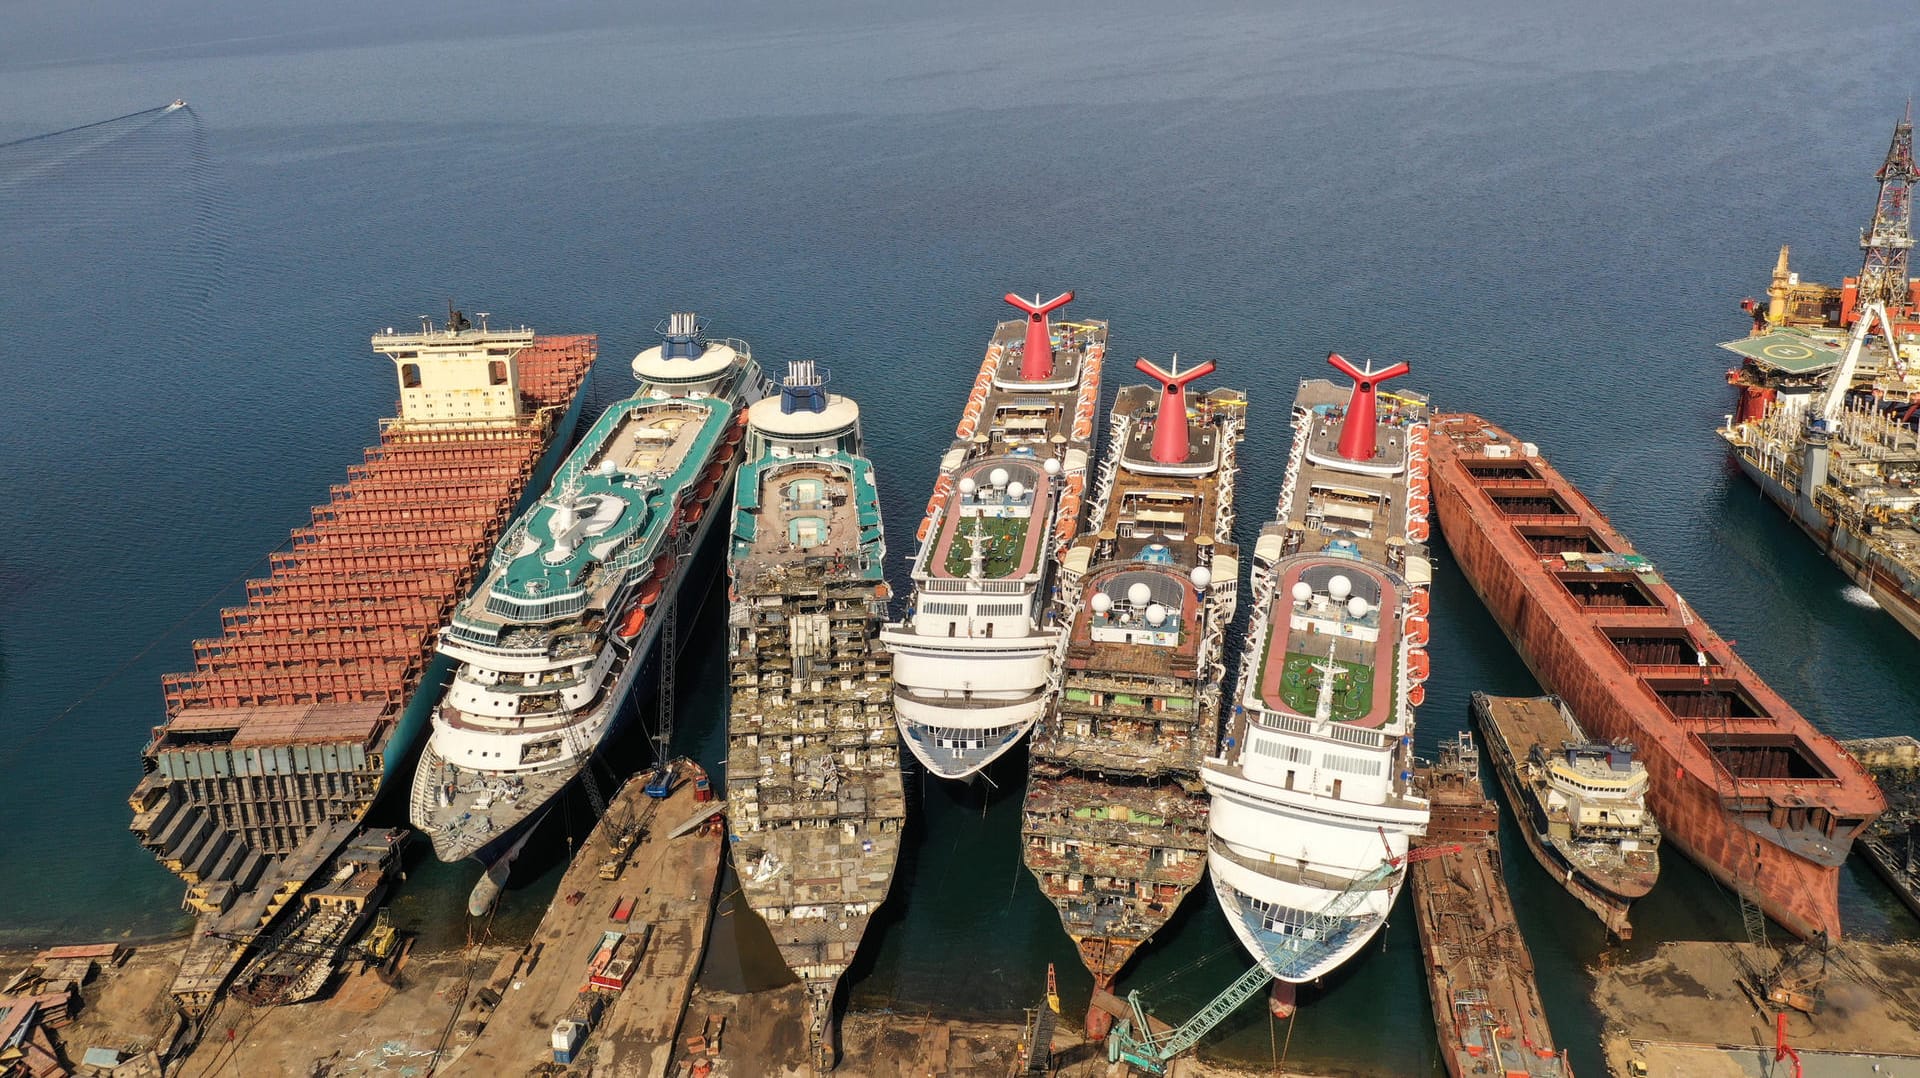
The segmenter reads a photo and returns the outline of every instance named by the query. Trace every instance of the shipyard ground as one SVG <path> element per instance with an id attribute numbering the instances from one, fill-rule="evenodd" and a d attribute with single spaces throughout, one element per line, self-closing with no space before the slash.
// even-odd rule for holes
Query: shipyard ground
<path id="1" fill-rule="evenodd" d="M 1773 1021 L 1742 988 L 1737 953 L 1757 954 L 1746 944 L 1684 942 L 1664 944 L 1653 958 L 1600 972 L 1593 998 L 1606 1023 L 1603 1045 L 1611 1074 L 1625 1078 L 1636 1061 L 1646 1066 L 1645 1075 L 1715 1078 L 1786 1073 L 1770 1066 L 1775 1036 Z M 1789 1011 L 1788 1043 L 1800 1052 L 1807 1078 L 1849 1078 L 1853 1075 L 1902 1075 L 1920 1078 L 1920 946 L 1846 941 L 1829 965 L 1817 1014 Z"/>
<path id="2" fill-rule="evenodd" d="M 119 965 L 102 964 L 92 979 L 81 987 L 81 1005 L 72 1022 L 53 1034 L 65 1055 L 76 1063 L 89 1048 L 110 1048 L 130 1057 L 160 1048 L 174 1021 L 175 1013 L 169 992 L 187 944 L 184 938 L 154 943 L 129 945 L 129 953 Z M 34 963 L 35 951 L 0 952 L 0 984 Z"/>

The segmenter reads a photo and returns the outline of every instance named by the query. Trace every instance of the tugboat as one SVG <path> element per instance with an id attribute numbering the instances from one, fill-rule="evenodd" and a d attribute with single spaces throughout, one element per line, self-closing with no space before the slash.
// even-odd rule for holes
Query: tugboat
<path id="1" fill-rule="evenodd" d="M 858 403 L 825 390 L 826 372 L 808 361 L 790 364 L 778 395 L 748 409 L 747 458 L 736 479 L 728 564 L 731 708 L 729 725 L 728 816 L 735 864 L 747 904 L 763 918 L 787 966 L 806 983 L 809 1043 L 816 1073 L 834 1067 L 834 1000 L 839 979 L 855 956 L 867 923 L 888 895 L 906 814 L 888 654 L 875 643 L 891 594 L 884 576 L 885 545 L 873 466 L 862 453 Z"/>
<path id="2" fill-rule="evenodd" d="M 1025 861 L 1077 946 L 1099 992 L 1110 992 L 1116 976 L 1138 947 L 1164 925 L 1203 874 L 1209 803 L 1198 771 L 1217 734 L 1226 636 L 1237 598 L 1238 549 L 1231 539 L 1238 445 L 1244 435 L 1245 396 L 1237 390 L 1217 389 L 1189 404 L 1186 386 L 1216 369 L 1211 361 L 1177 373 L 1140 359 L 1135 366 L 1161 383 L 1123 388 L 1114 408 L 1086 528 L 1062 556 L 1059 620 L 1067 625 L 1061 696 L 1034 734 L 1024 812 Z M 1088 1013 L 1088 1035 L 1104 1038 L 1113 1020 L 1097 1006 Z"/>
<path id="3" fill-rule="evenodd" d="M 1592 742 L 1557 697 L 1516 698 L 1474 693 L 1470 710 L 1484 732 L 1497 772 L 1535 859 L 1619 939 L 1630 939 L 1629 906 L 1649 891 L 1658 879 L 1660 830 L 1644 803 L 1649 778 L 1630 741 Z"/>

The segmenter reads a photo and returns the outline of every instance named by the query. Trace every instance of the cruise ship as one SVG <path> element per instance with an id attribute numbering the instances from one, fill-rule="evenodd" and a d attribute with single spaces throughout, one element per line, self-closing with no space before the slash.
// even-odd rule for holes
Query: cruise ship
<path id="1" fill-rule="evenodd" d="M 1011 749 L 1044 713 L 1056 684 L 1061 632 L 1050 614 L 1054 559 L 1079 530 L 1096 419 L 1107 334 L 1106 322 L 1050 322 L 1050 315 L 1074 298 L 1069 291 L 1044 303 L 1009 294 L 1004 298 L 1028 317 L 1001 323 L 989 344 L 953 441 L 940 463 L 935 489 L 915 536 L 921 545 L 911 568 L 915 589 L 908 618 L 885 626 L 880 638 L 894 657 L 894 709 L 906 746 L 930 773 L 946 779 L 969 778 Z"/>
<path id="2" fill-rule="evenodd" d="M 1405 363 L 1364 371 L 1335 354 L 1329 362 L 1355 381 L 1350 394 L 1325 379 L 1303 382 L 1295 399 L 1293 444 L 1276 516 L 1257 539 L 1251 576 L 1253 615 L 1219 754 L 1206 760 L 1201 775 L 1212 797 L 1207 867 L 1232 931 L 1274 978 L 1273 1012 L 1292 1013 L 1294 985 L 1318 979 L 1354 956 L 1381 928 L 1405 880 L 1405 867 L 1381 874 L 1382 862 L 1399 863 L 1428 822 L 1429 806 L 1413 785 L 1411 748 L 1415 709 L 1424 701 L 1430 577 L 1427 406 L 1423 396 L 1379 392 L 1379 383 L 1406 373 Z"/>
<path id="3" fill-rule="evenodd" d="M 763 395 L 763 379 L 744 342 L 707 340 L 695 315 L 676 312 L 663 328 L 663 343 L 641 353 L 632 363 L 639 390 L 603 414 L 557 471 L 548 492 L 499 540 L 479 584 L 442 631 L 438 650 L 458 665 L 432 715 L 432 733 L 416 770 L 410 798 L 411 817 L 443 862 L 473 857 L 490 866 L 588 764 L 624 716 L 624 703 L 671 614 L 679 588 L 729 492 L 743 437 L 743 407 Z"/>
<path id="4" fill-rule="evenodd" d="M 862 454 L 859 405 L 850 398 L 825 391 L 826 372 L 810 361 L 791 363 L 778 394 L 748 409 L 747 459 L 737 475 L 728 562 L 731 708 L 727 768 L 730 830 L 740 885 L 749 906 L 763 918 L 783 959 L 806 986 L 810 1056 L 817 1073 L 835 1063 L 833 1007 L 839 979 L 854 958 L 869 920 L 889 893 L 905 818 L 898 733 L 892 717 L 890 657 L 875 641 L 892 595 L 884 577 L 884 536 L 872 463 Z"/>
<path id="5" fill-rule="evenodd" d="M 1227 630 L 1234 616 L 1239 573 L 1232 533 L 1238 446 L 1244 434 L 1246 399 L 1238 390 L 1216 389 L 1189 402 L 1186 386 L 1216 369 L 1211 362 L 1169 372 L 1141 359 L 1135 366 L 1160 383 L 1123 388 L 1115 404 L 1084 530 L 1061 557 L 1060 622 L 1068 627 L 1060 699 L 1034 730 L 1023 819 L 1024 860 L 1073 939 L 1098 991 L 1110 992 L 1117 974 L 1138 948 L 1163 926 L 1203 875 L 1209 810 L 1198 768 L 1217 739 Z M 1088 1010 L 1088 1035 L 1103 1038 L 1112 1024 L 1108 1011 L 1095 1007 Z"/>

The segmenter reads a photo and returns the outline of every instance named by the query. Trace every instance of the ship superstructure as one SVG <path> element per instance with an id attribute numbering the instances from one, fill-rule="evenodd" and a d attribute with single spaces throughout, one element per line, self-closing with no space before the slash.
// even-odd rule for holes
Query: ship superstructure
<path id="1" fill-rule="evenodd" d="M 1067 628 L 1058 703 L 1035 729 L 1022 827 L 1026 864 L 1058 911 L 1099 991 L 1109 991 L 1120 968 L 1173 914 L 1206 866 L 1207 800 L 1198 772 L 1217 735 L 1226 630 L 1233 618 L 1238 586 L 1238 550 L 1231 538 L 1238 446 L 1244 434 L 1245 396 L 1237 390 L 1217 389 L 1189 403 L 1185 386 L 1216 369 L 1211 361 L 1177 373 L 1140 360 L 1136 366 L 1161 384 L 1123 388 L 1113 408 L 1104 458 L 1098 470 L 1085 529 L 1061 557 L 1059 619 Z M 1112 1019 L 1098 1008 L 1089 1011 L 1089 1034 L 1103 1037 Z"/>
<path id="2" fill-rule="evenodd" d="M 1660 823 L 1664 839 L 1795 934 L 1839 939 L 1838 873 L 1856 836 L 1886 807 L 1881 793 L 1858 761 L 1799 714 L 1740 659 L 1589 501 L 1538 453 L 1538 449 L 1476 415 L 1435 416 L 1432 440 L 1434 502 L 1450 552 L 1541 685 L 1561 697 L 1590 735 L 1605 741 L 1631 740 L 1649 775 L 1646 802 Z"/>
<path id="3" fill-rule="evenodd" d="M 639 354 L 632 367 L 641 384 L 635 395 L 608 408 L 557 470 L 549 490 L 500 538 L 479 584 L 440 633 L 440 652 L 458 664 L 432 717 L 432 734 L 414 775 L 411 817 L 443 862 L 473 857 L 487 864 L 507 849 L 550 801 L 582 772 L 625 713 L 624 703 L 662 632 L 690 563 L 700 552 L 729 491 L 743 435 L 742 405 L 760 394 L 761 377 L 744 343 L 706 341 L 693 314 L 674 314 L 663 329 L 663 344 Z"/>
<path id="4" fill-rule="evenodd" d="M 942 778 L 968 778 L 1006 752 L 1026 734 L 1048 707 L 1062 632 L 1050 616 L 1055 557 L 1080 530 L 1107 335 L 1105 322 L 1050 322 L 1049 314 L 1073 299 L 1071 291 L 1043 304 L 1008 294 L 1006 301 L 1027 313 L 1027 320 L 1000 323 L 989 345 L 952 444 L 941 459 L 935 489 L 916 534 L 920 545 L 911 569 L 915 587 L 908 618 L 885 626 L 881 640 L 893 654 L 896 716 L 906 745 L 928 771 Z"/>
<path id="5" fill-rule="evenodd" d="M 824 389 L 825 373 L 810 361 L 791 364 L 778 393 L 749 408 L 746 460 L 737 474 L 728 563 L 731 708 L 727 778 L 733 857 L 746 901 L 763 919 L 789 968 L 806 983 L 811 1051 L 816 1071 L 834 1064 L 833 1006 L 838 981 L 855 955 L 868 921 L 888 894 L 906 815 L 888 653 L 876 643 L 891 594 L 884 576 L 885 543 L 872 464 L 862 453 L 858 403 Z"/>
<path id="6" fill-rule="evenodd" d="M 1378 393 L 1378 383 L 1406 373 L 1406 364 L 1363 371 L 1336 355 L 1329 362 L 1355 380 L 1350 394 L 1326 380 L 1304 381 L 1295 397 L 1293 447 L 1275 520 L 1261 530 L 1251 575 L 1253 614 L 1219 754 L 1206 759 L 1201 775 L 1212 797 L 1208 865 L 1218 900 L 1237 937 L 1275 978 L 1274 1010 L 1290 1011 L 1292 986 L 1318 978 L 1352 957 L 1381 928 L 1406 876 L 1404 869 L 1378 874 L 1383 861 L 1398 863 L 1427 822 L 1428 803 L 1412 786 L 1411 736 L 1427 673 L 1429 589 L 1426 401 L 1422 396 Z"/>
<path id="7" fill-rule="evenodd" d="M 147 773 L 130 797 L 139 840 L 188 884 L 187 906 L 204 915 L 229 915 L 233 931 L 254 929 L 271 918 L 342 843 L 420 734 L 442 666 L 430 668 L 433 638 L 530 486 L 540 484 L 570 437 L 596 350 L 593 336 L 541 336 L 528 329 L 476 328 L 456 310 L 443 328 L 424 320 L 420 332 L 376 333 L 371 347 L 394 361 L 401 410 L 306 527 L 295 530 L 290 548 L 272 555 L 270 576 L 248 582 L 246 605 L 222 610 L 224 637 L 195 642 L 196 670 L 163 679 L 168 715 L 144 750 Z"/>
<path id="8" fill-rule="evenodd" d="M 1920 177 L 1913 158 L 1910 115 L 1897 125 L 1884 163 L 1876 175 L 1880 189 L 1873 219 L 1861 237 L 1863 270 L 1836 287 L 1801 281 L 1789 268 L 1789 251 L 1782 247 L 1764 305 L 1748 299 L 1744 305 L 1755 321 L 1750 336 L 1724 346 L 1742 356 L 1741 366 L 1727 373 L 1738 399 L 1719 432 L 1742 471 L 1825 551 L 1853 582 L 1911 632 L 1920 635 L 1920 446 L 1914 423 L 1920 406 L 1920 284 L 1909 277 L 1912 187 Z"/>
<path id="9" fill-rule="evenodd" d="M 1527 845 L 1543 868 L 1621 939 L 1631 938 L 1630 905 L 1649 891 L 1658 879 L 1660 828 L 1645 802 L 1650 778 L 1631 741 L 1600 742 L 1589 739 L 1563 701 L 1553 697 L 1498 697 L 1475 691 L 1470 709 L 1483 730 L 1496 771 L 1519 821 Z M 1672 659 L 1682 659 L 1681 645 L 1674 641 Z"/>

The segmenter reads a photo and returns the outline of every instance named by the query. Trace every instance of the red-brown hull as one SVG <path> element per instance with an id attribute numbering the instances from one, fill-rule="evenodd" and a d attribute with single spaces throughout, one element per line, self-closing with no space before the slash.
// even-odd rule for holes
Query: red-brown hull
<path id="1" fill-rule="evenodd" d="M 1582 606 L 1556 576 L 1552 564 L 1513 524 L 1548 520 L 1503 512 L 1468 470 L 1453 437 L 1435 436 L 1432 483 L 1442 533 L 1463 572 L 1540 683 L 1564 699 L 1591 736 L 1634 741 L 1649 772 L 1648 802 L 1667 839 L 1724 884 L 1746 890 L 1769 916 L 1798 935 L 1841 935 L 1837 890 L 1838 867 L 1856 834 L 1885 807 L 1876 785 L 1853 758 L 1780 699 L 1656 577 L 1641 573 L 1640 586 L 1660 602 L 1654 608 Z M 1772 777 L 1733 779 L 1700 739 L 1723 730 L 1794 744 L 1829 776 L 1792 779 Z M 1605 517 L 1543 460 L 1525 456 L 1512 463 L 1539 474 L 1539 480 L 1506 480 L 1523 495 L 1557 496 L 1565 510 L 1550 526 L 1587 528 L 1615 554 L 1634 553 Z M 1647 680 L 1656 676 L 1665 688 L 1705 681 L 1703 674 L 1741 690 L 1761 714 L 1757 717 L 1677 719 Z M 1710 657 L 1710 668 L 1631 666 L 1606 633 L 1630 622 L 1636 631 L 1661 631 Z M 1809 858 L 1752 829 L 1750 825 L 1807 837 L 1818 858 Z M 1450 416 L 1456 429 L 1478 418 Z"/>

